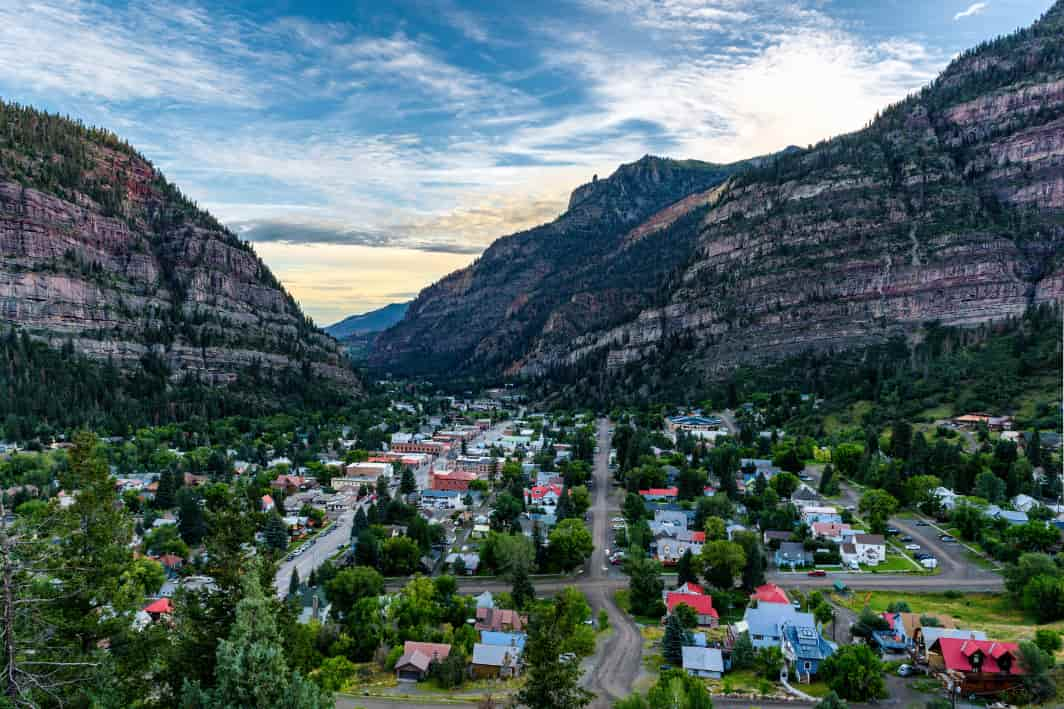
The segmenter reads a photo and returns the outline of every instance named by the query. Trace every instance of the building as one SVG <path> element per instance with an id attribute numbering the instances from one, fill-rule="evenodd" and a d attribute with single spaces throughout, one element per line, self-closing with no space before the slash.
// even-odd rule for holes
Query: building
<path id="1" fill-rule="evenodd" d="M 477 475 L 473 473 L 455 471 L 449 472 L 441 472 L 433 471 L 431 485 L 433 490 L 447 490 L 464 492 L 469 490 L 470 483 L 477 479 Z"/>
<path id="2" fill-rule="evenodd" d="M 495 458 L 488 456 L 473 457 L 471 456 L 458 457 L 454 464 L 454 471 L 464 473 L 472 473 L 479 479 L 487 480 L 493 477 L 498 471 L 498 464 Z"/>
<path id="3" fill-rule="evenodd" d="M 937 655 L 948 673 L 961 678 L 961 695 L 984 695 L 1002 693 L 1021 684 L 1025 673 L 1020 663 L 1018 644 L 988 640 L 980 640 L 940 637 L 929 650 L 929 655 Z"/>
<path id="4" fill-rule="evenodd" d="M 812 614 L 799 612 L 791 604 L 769 603 L 761 603 L 755 608 L 747 608 L 744 615 L 744 622 L 754 648 L 781 647 L 783 635 L 782 630 L 783 626 L 788 623 L 795 625 L 815 625 L 815 620 Z"/>
<path id="5" fill-rule="evenodd" d="M 480 554 L 473 552 L 466 553 L 449 553 L 444 562 L 449 565 L 453 570 L 455 565 L 460 559 L 464 569 L 464 575 L 475 575 L 480 566 Z"/>
<path id="6" fill-rule="evenodd" d="M 840 553 L 844 564 L 856 563 L 869 566 L 875 566 L 886 561 L 886 544 L 885 539 L 882 535 L 870 534 L 858 534 L 853 536 L 852 541 L 844 544 L 840 548 Z"/>
<path id="7" fill-rule="evenodd" d="M 719 613 L 713 608 L 711 596 L 691 593 L 671 592 L 666 594 L 666 606 L 668 615 L 672 615 L 676 608 L 681 605 L 686 605 L 695 611 L 698 621 L 698 625 L 704 627 L 716 627 L 719 623 Z"/>
<path id="8" fill-rule="evenodd" d="M 810 506 L 804 508 L 801 513 L 802 517 L 802 521 L 806 526 L 810 526 L 815 523 L 827 523 L 842 524 L 842 516 L 834 506 Z"/>
<path id="9" fill-rule="evenodd" d="M 463 506 L 460 492 L 455 490 L 424 490 L 419 493 L 420 497 L 420 506 L 427 508 L 430 507 L 438 509 L 459 509 Z"/>
<path id="10" fill-rule="evenodd" d="M 518 632 L 514 633 L 510 632 L 505 632 L 483 631 L 481 634 L 481 642 L 485 644 L 505 646 L 517 648 L 518 652 L 523 652 L 527 637 L 525 633 Z"/>
<path id="11" fill-rule="evenodd" d="M 766 584 L 756 588 L 754 593 L 750 595 L 751 600 L 757 601 L 759 605 L 763 603 L 774 604 L 785 604 L 790 605 L 790 601 L 785 591 L 775 584 Z"/>
<path id="12" fill-rule="evenodd" d="M 393 472 L 393 467 L 391 463 L 375 462 L 377 463 L 365 462 L 357 462 L 349 464 L 345 467 L 345 476 L 349 478 L 360 478 L 370 480 L 375 482 L 379 477 L 383 476 L 387 479 L 391 479 Z"/>
<path id="13" fill-rule="evenodd" d="M 557 505 L 563 490 L 562 485 L 552 484 L 546 485 L 537 485 L 524 491 L 526 505 L 532 507 L 555 508 Z"/>
<path id="14" fill-rule="evenodd" d="M 795 567 L 810 565 L 812 564 L 812 554 L 806 551 L 803 544 L 798 542 L 782 542 L 779 548 L 775 553 L 775 563 L 778 568 L 789 567 L 793 570 Z"/>
<path id="15" fill-rule="evenodd" d="M 686 529 L 676 531 L 672 534 L 661 532 L 656 538 L 654 544 L 657 559 L 666 564 L 675 564 L 688 550 L 695 556 L 701 554 L 705 541 L 705 532 L 693 532 Z"/>
<path id="16" fill-rule="evenodd" d="M 933 670 L 941 672 L 945 669 L 941 655 L 933 655 L 928 652 L 940 638 L 983 640 L 987 640 L 987 634 L 983 631 L 971 630 L 952 627 L 922 627 L 915 630 L 913 634 L 914 641 L 913 648 L 913 653 L 917 661 L 921 662 L 927 665 Z"/>
<path id="17" fill-rule="evenodd" d="M 812 537 L 820 539 L 825 539 L 841 545 L 847 535 L 846 533 L 851 531 L 850 524 L 827 522 L 814 522 L 811 526 Z"/>
<path id="18" fill-rule="evenodd" d="M 399 453 L 419 453 L 434 456 L 441 456 L 445 454 L 450 450 L 450 446 L 446 443 L 441 441 L 427 440 L 411 440 L 402 442 L 393 442 L 390 447 L 392 451 Z"/>
<path id="19" fill-rule="evenodd" d="M 481 608 L 477 607 L 475 629 L 480 631 L 511 632 L 521 632 L 527 624 L 527 617 L 513 610 L 490 608 Z"/>
<path id="20" fill-rule="evenodd" d="M 905 653 L 912 648 L 913 644 L 912 636 L 903 620 L 901 613 L 883 612 L 882 616 L 889 626 L 887 630 L 873 631 L 872 640 L 881 653 L 888 654 L 892 653 L 897 654 Z"/>
<path id="21" fill-rule="evenodd" d="M 815 623 L 802 622 L 801 624 L 788 622 L 782 628 L 782 649 L 784 658 L 791 666 L 799 682 L 809 683 L 812 677 L 816 675 L 822 662 L 834 652 L 834 646 L 822 637 Z"/>
<path id="22" fill-rule="evenodd" d="M 683 646 L 682 651 L 682 665 L 685 672 L 693 677 L 720 679 L 724 672 L 724 662 L 722 652 L 719 648 L 712 648 L 693 646 Z"/>
<path id="23" fill-rule="evenodd" d="M 678 415 L 665 418 L 665 428 L 670 433 L 676 433 L 677 431 L 692 432 L 706 432 L 717 431 L 721 429 L 723 425 L 723 421 L 719 417 L 713 416 L 691 415 Z"/>
<path id="24" fill-rule="evenodd" d="M 260 508 L 262 512 L 267 512 L 272 511 L 275 507 L 275 501 L 271 495 L 267 494 L 262 496 L 260 504 Z"/>
<path id="25" fill-rule="evenodd" d="M 520 661 L 521 651 L 514 647 L 503 645 L 494 645 L 482 643 L 475 643 L 473 650 L 470 672 L 474 679 L 509 678 L 518 676 L 520 672 Z"/>
<path id="26" fill-rule="evenodd" d="M 404 642 L 404 652 L 396 663 L 395 668 L 397 679 L 404 681 L 419 681 L 425 679 L 430 665 L 433 661 L 441 661 L 450 655 L 451 646 L 448 644 L 408 641 Z"/>
<path id="27" fill-rule="evenodd" d="M 668 502 L 676 502 L 678 495 L 678 488 L 674 487 L 668 488 L 653 488 L 639 491 L 639 495 L 646 501 L 651 502 L 661 501 Z"/>

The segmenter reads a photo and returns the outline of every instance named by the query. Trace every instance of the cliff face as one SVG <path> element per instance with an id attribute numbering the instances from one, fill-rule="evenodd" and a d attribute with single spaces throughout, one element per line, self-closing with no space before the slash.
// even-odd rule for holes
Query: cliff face
<path id="1" fill-rule="evenodd" d="M 403 323 L 379 340 L 376 362 L 401 365 L 404 342 L 421 342 L 427 364 L 446 351 L 461 366 L 477 363 L 486 347 L 499 355 L 490 361 L 503 371 L 536 375 L 600 354 L 613 367 L 646 361 L 665 349 L 685 348 L 690 374 L 713 376 L 741 362 L 775 359 L 809 349 L 851 348 L 917 332 L 924 322 L 964 325 L 1016 316 L 1032 305 L 1064 298 L 1064 2 L 1059 2 L 1036 26 L 962 54 L 929 88 L 882 113 L 867 129 L 743 168 L 715 190 L 703 183 L 670 192 L 671 209 L 626 210 L 629 221 L 602 224 L 612 247 L 582 253 L 587 269 L 611 272 L 595 289 L 576 282 L 567 293 L 544 292 L 542 274 L 558 269 L 558 260 L 512 261 L 513 244 L 547 239 L 537 231 L 498 241 L 476 265 L 423 292 Z M 646 265 L 622 255 L 642 251 L 642 256 L 668 266 L 654 293 L 632 298 L 646 280 Z M 544 312 L 516 338 L 508 319 L 527 311 Z M 446 333 L 433 314 L 446 311 Z M 587 186 L 573 194 L 578 208 Z"/>
<path id="2" fill-rule="evenodd" d="M 255 362 L 263 371 L 306 366 L 341 384 L 355 386 L 355 379 L 342 360 L 335 342 L 317 330 L 249 247 L 186 199 L 144 159 L 112 135 L 29 109 L 0 103 L 0 328 L 12 324 L 56 345 L 71 341 L 77 350 L 133 368 L 147 356 L 166 365 L 175 379 L 191 373 L 212 384 L 231 381 Z"/>

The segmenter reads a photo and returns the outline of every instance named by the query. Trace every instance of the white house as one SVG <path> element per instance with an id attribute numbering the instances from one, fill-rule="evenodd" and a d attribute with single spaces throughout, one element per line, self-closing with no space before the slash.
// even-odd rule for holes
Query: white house
<path id="1" fill-rule="evenodd" d="M 945 510 L 953 510 L 956 506 L 958 496 L 950 489 L 943 487 L 937 487 L 933 493 L 939 503 Z"/>
<path id="2" fill-rule="evenodd" d="M 843 563 L 848 564 L 855 561 L 860 564 L 871 566 L 875 566 L 886 561 L 886 544 L 883 536 L 874 534 L 858 534 L 853 537 L 853 541 L 842 545 L 840 550 Z"/>
<path id="3" fill-rule="evenodd" d="M 697 677 L 720 679 L 725 671 L 721 649 L 693 646 L 683 646 L 682 651 L 682 660 L 683 668 L 689 675 Z"/>

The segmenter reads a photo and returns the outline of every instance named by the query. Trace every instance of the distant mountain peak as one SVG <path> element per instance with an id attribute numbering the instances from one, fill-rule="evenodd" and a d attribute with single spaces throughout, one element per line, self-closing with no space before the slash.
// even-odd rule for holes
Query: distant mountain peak
<path id="1" fill-rule="evenodd" d="M 342 340 L 352 336 L 368 335 L 386 330 L 402 320 L 410 306 L 409 302 L 391 304 L 369 312 L 350 316 L 334 324 L 324 328 L 325 332 L 337 339 Z"/>

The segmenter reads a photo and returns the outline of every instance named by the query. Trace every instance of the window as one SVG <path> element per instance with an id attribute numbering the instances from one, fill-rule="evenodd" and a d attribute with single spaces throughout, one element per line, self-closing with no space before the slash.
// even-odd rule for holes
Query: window
<path id="1" fill-rule="evenodd" d="M 809 661 L 804 661 L 804 669 L 808 671 L 812 669 L 812 663 Z"/>

